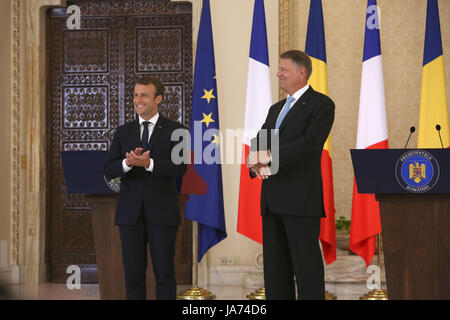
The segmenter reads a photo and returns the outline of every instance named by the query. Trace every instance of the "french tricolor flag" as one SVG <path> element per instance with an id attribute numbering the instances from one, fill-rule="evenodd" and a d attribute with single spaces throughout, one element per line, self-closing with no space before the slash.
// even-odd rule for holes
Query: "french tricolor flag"
<path id="1" fill-rule="evenodd" d="M 376 0 L 368 0 L 366 22 L 361 86 L 357 138 L 356 149 L 388 149 L 388 139 L 382 63 L 378 11 Z M 379 204 L 375 199 L 375 195 L 371 194 L 362 194 L 358 193 L 356 182 L 354 180 L 352 211 L 350 240 L 350 244 L 349 248 L 364 259 L 368 267 L 375 253 L 376 235 L 381 232 L 381 226 L 379 210 Z"/>
<path id="2" fill-rule="evenodd" d="M 259 179 L 250 179 L 249 170 L 246 166 L 246 160 L 249 153 L 250 143 L 262 126 L 272 102 L 269 67 L 268 48 L 267 41 L 265 12 L 263 0 L 255 0 L 250 50 L 245 115 L 243 147 L 242 156 L 240 182 L 237 231 L 255 241 L 262 243 L 262 223 L 260 206 L 261 188 L 262 181 Z"/>

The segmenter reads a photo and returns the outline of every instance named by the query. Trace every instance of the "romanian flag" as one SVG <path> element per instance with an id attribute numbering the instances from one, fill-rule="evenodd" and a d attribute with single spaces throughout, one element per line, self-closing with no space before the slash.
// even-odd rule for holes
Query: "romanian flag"
<path id="1" fill-rule="evenodd" d="M 359 110 L 357 140 L 356 149 L 384 149 L 388 148 L 388 140 L 382 64 L 378 12 L 376 0 L 368 0 L 368 4 L 365 27 L 365 35 Z M 362 257 L 365 261 L 368 267 L 375 253 L 376 235 L 381 232 L 381 225 L 379 209 L 379 204 L 375 199 L 375 194 L 360 194 L 357 189 L 356 181 L 354 181 L 351 224 L 350 241 L 349 249 Z"/>
<path id="2" fill-rule="evenodd" d="M 198 222 L 198 261 L 200 261 L 206 252 L 212 247 L 227 237 L 224 213 L 222 178 L 220 159 L 219 119 L 217 97 L 217 91 L 214 52 L 209 0 L 203 0 L 202 10 L 197 45 L 191 120 L 191 150 L 194 150 L 195 156 L 194 168 L 196 172 L 207 185 L 205 194 L 191 194 L 184 213 L 186 218 Z M 207 129 L 210 134 L 203 134 Z M 207 161 L 206 157 L 213 158 Z"/>
<path id="3" fill-rule="evenodd" d="M 309 84 L 317 91 L 322 93 L 328 96 L 328 87 L 327 66 L 325 38 L 322 5 L 321 0 L 311 0 L 305 52 L 311 57 L 312 63 L 312 74 L 309 80 Z M 323 198 L 326 217 L 321 219 L 321 226 L 320 239 L 322 246 L 325 261 L 328 265 L 336 260 L 336 243 L 335 220 L 334 194 L 333 185 L 332 161 L 331 146 L 331 134 L 326 141 L 324 147 L 322 154 L 321 166 L 323 189 Z"/>
<path id="4" fill-rule="evenodd" d="M 442 141 L 444 148 L 450 147 L 450 136 L 449 121 L 446 92 L 443 52 L 441 36 L 439 13 L 437 0 L 428 0 L 424 52 L 420 109 L 418 136 L 418 148 L 441 148 L 441 144 L 438 133 L 436 130 L 436 125 L 440 124 Z"/>
<path id="5" fill-rule="evenodd" d="M 267 38 L 266 29 L 265 12 L 263 0 L 255 0 L 249 59 L 249 63 L 245 115 L 243 148 L 242 155 L 239 196 L 237 233 L 238 232 L 257 242 L 262 243 L 262 223 L 260 203 L 262 181 L 259 179 L 250 179 L 249 170 L 246 166 L 246 160 L 249 153 L 250 143 L 251 139 L 255 137 L 258 131 L 263 125 L 269 109 L 272 103 Z"/>

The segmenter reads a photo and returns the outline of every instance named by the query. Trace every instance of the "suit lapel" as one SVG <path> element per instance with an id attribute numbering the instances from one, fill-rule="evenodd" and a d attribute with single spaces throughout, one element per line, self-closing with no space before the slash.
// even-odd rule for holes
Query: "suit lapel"
<path id="1" fill-rule="evenodd" d="M 280 132 L 286 125 L 290 120 L 294 119 L 297 114 L 306 107 L 314 91 L 311 86 L 306 90 L 306 91 L 291 108 L 285 117 L 279 128 Z"/>
<path id="2" fill-rule="evenodd" d="M 152 152 L 153 149 L 161 135 L 161 134 L 163 131 L 165 124 L 165 118 L 161 115 L 160 115 L 157 122 L 156 123 L 154 129 L 150 138 L 149 145 L 150 152 Z"/>
<path id="3" fill-rule="evenodd" d="M 268 119 L 268 128 L 274 129 L 276 124 L 276 121 L 286 101 L 286 99 L 279 101 L 275 107 L 274 106 L 274 111 L 272 114 L 270 119 Z"/>
<path id="4" fill-rule="evenodd" d="M 136 147 L 134 148 L 139 147 L 141 146 L 140 129 L 139 120 L 138 119 L 134 120 L 131 126 L 131 137 L 132 145 L 133 145 Z"/>

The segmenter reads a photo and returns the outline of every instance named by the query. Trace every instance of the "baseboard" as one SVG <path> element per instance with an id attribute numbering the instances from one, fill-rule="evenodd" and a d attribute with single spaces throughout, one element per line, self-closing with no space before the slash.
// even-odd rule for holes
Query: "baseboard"
<path id="1" fill-rule="evenodd" d="M 10 267 L 1 267 L 0 270 L 0 284 L 11 284 L 12 282 L 12 272 Z"/>
<path id="2" fill-rule="evenodd" d="M 23 267 L 19 265 L 14 265 L 12 266 L 11 267 L 11 283 L 14 284 L 20 284 L 24 283 L 24 276 Z"/>
<path id="3" fill-rule="evenodd" d="M 219 285 L 242 286 L 246 288 L 258 288 L 263 286 L 263 269 L 252 266 L 209 266 L 199 265 L 199 286 L 214 286 Z M 363 291 L 365 290 L 369 277 L 373 276 L 371 272 L 367 273 L 367 268 L 364 262 L 360 257 L 353 255 L 339 256 L 337 260 L 330 265 L 326 266 L 325 275 L 325 281 L 327 285 L 334 286 L 344 284 L 353 285 Z M 383 258 L 382 260 L 381 273 L 381 286 L 385 287 L 386 281 Z M 373 262 L 377 261 L 375 256 Z"/>
<path id="4" fill-rule="evenodd" d="M 208 266 L 207 269 L 207 277 L 199 277 L 199 285 L 202 286 L 226 285 L 237 286 L 241 286 L 251 288 L 260 288 L 263 284 L 263 270 L 259 268 L 252 266 Z M 205 274 L 205 270 L 200 270 L 206 267 L 199 267 L 199 274 Z"/>

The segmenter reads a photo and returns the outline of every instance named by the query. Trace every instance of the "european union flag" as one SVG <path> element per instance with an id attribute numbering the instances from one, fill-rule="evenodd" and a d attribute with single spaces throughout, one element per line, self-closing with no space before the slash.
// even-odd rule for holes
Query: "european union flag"
<path id="1" fill-rule="evenodd" d="M 194 168 L 207 183 L 207 190 L 205 195 L 191 195 L 190 199 L 186 205 L 185 218 L 198 222 L 198 262 L 202 259 L 203 255 L 213 246 L 227 237 L 225 224 L 224 213 L 222 178 L 220 159 L 219 119 L 217 99 L 217 89 L 215 75 L 215 64 L 209 0 L 203 0 L 202 11 L 197 44 L 191 119 L 191 147 L 195 155 L 195 163 Z"/>

